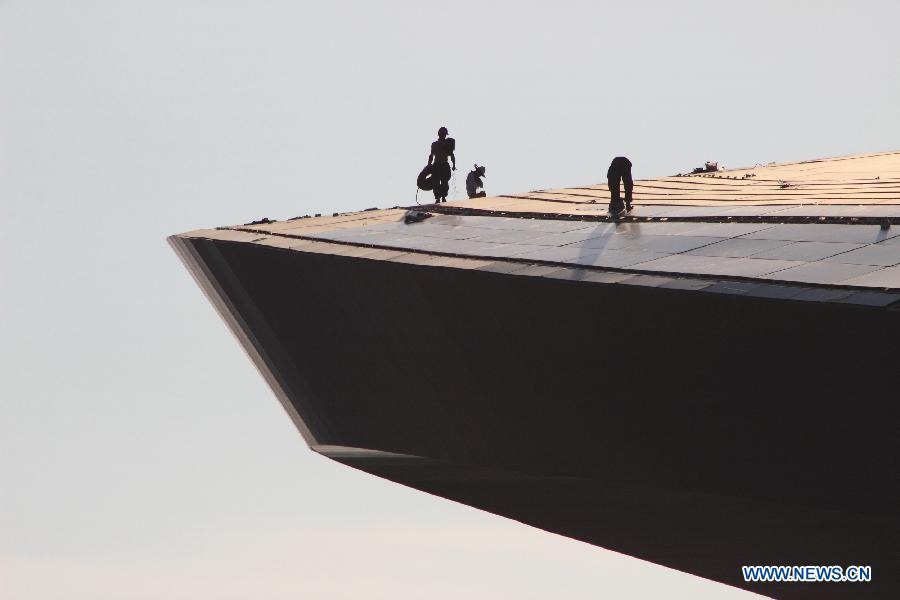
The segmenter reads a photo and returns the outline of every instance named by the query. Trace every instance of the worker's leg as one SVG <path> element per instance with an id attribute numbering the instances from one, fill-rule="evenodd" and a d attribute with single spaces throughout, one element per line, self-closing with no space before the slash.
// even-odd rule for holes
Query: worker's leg
<path id="1" fill-rule="evenodd" d="M 449 181 L 451 173 L 449 164 L 435 164 L 435 176 L 437 179 L 435 186 L 434 192 L 436 200 L 439 202 L 443 199 L 445 200 L 449 190 Z"/>
<path id="2" fill-rule="evenodd" d="M 446 202 L 446 197 L 448 196 L 450 187 L 450 181 L 452 177 L 452 173 L 450 165 L 446 163 L 445 168 L 445 173 L 443 193 L 443 201 Z"/>
<path id="3" fill-rule="evenodd" d="M 432 191 L 436 202 L 440 202 L 442 187 L 442 182 L 441 180 L 442 172 L 437 164 L 433 171 L 432 179 L 433 185 Z"/>
<path id="4" fill-rule="evenodd" d="M 609 211 L 612 213 L 616 213 L 622 210 L 623 204 L 620 195 L 620 176 L 616 174 L 608 178 L 608 185 L 610 193 Z"/>
<path id="5" fill-rule="evenodd" d="M 624 185 L 625 197 L 625 202 L 627 210 L 631 210 L 632 206 L 632 201 L 633 181 L 631 172 L 631 168 L 632 167 L 628 166 L 622 177 Z"/>

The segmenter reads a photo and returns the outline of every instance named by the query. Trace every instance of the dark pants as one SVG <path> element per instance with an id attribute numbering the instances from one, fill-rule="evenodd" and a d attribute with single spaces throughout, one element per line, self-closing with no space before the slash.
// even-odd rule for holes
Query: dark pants
<path id="1" fill-rule="evenodd" d="M 436 201 L 446 200 L 449 190 L 449 181 L 451 177 L 451 168 L 449 163 L 441 163 L 435 162 L 433 166 L 433 179 L 434 183 L 433 192 Z"/>
<path id="2" fill-rule="evenodd" d="M 625 195 L 625 203 L 630 208 L 632 201 L 633 182 L 630 167 L 619 170 L 611 171 L 608 175 L 608 185 L 610 193 L 610 201 L 609 208 L 610 212 L 620 212 L 624 206 L 620 194 L 620 185 L 624 181 Z"/>

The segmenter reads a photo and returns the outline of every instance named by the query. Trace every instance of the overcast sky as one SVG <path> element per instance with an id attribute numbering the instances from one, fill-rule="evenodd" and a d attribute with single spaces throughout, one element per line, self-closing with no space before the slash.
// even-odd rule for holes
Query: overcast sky
<path id="1" fill-rule="evenodd" d="M 601 182 L 611 156 L 628 154 L 638 177 L 669 175 L 714 159 L 731 166 L 900 149 L 898 2 L 422 2 L 310 3 L 268 0 L 44 1 L 0 0 L 0 598 L 13 600 L 391 598 L 605 598 L 750 599 L 752 595 L 554 535 L 372 477 L 319 457 L 307 449 L 277 401 L 164 241 L 170 233 L 224 224 L 413 203 L 416 177 L 439 125 L 449 127 L 463 172 L 473 163 L 486 164 L 489 194 Z"/>

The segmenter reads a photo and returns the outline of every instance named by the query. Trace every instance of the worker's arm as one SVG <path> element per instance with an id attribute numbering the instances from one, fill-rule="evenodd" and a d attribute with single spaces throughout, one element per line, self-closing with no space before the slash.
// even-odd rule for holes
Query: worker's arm
<path id="1" fill-rule="evenodd" d="M 631 192 L 633 189 L 633 182 L 630 165 L 623 175 L 624 188 L 627 192 Z"/>
<path id="2" fill-rule="evenodd" d="M 456 166 L 455 153 L 451 152 L 450 155 L 451 160 L 453 164 L 452 170 L 456 170 Z"/>
<path id="3" fill-rule="evenodd" d="M 428 157 L 428 165 L 431 165 L 433 161 L 433 157 L 434 157 L 433 153 L 430 153 Z"/>

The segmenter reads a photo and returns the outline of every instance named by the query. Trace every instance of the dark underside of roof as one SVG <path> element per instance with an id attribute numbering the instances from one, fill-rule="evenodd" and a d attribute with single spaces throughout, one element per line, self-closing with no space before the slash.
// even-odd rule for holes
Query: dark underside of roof
<path id="1" fill-rule="evenodd" d="M 554 532 L 714 580 L 778 598 L 900 598 L 898 577 L 900 525 L 897 462 L 896 344 L 900 331 L 900 312 L 884 307 L 759 297 L 637 285 L 604 284 L 397 263 L 209 240 L 174 238 L 173 244 L 287 406 L 302 422 L 312 447 L 336 460 L 392 480 Z M 747 565 L 872 565 L 874 582 L 867 584 L 749 584 L 741 581 L 740 566 Z M 335 451 L 332 447 L 378 450 L 374 453 Z"/>

